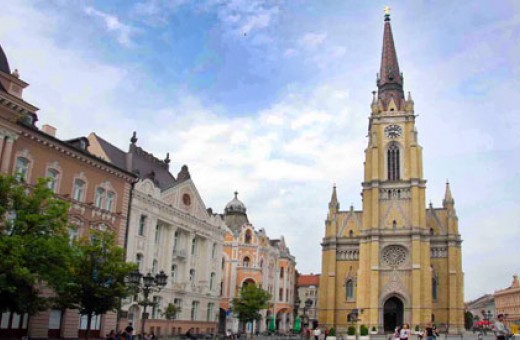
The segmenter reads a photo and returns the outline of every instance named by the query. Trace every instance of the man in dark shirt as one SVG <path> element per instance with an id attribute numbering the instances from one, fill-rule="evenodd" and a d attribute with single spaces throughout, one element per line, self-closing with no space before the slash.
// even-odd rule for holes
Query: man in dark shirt
<path id="1" fill-rule="evenodd" d="M 432 325 L 432 323 L 428 323 L 426 328 L 425 329 L 426 340 L 435 340 L 438 335 L 439 335 L 435 325 Z"/>

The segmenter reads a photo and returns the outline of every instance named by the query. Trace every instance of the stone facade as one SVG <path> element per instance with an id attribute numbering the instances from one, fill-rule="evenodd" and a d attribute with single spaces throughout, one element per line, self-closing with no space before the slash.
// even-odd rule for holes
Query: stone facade
<path id="1" fill-rule="evenodd" d="M 341 210 L 334 187 L 325 224 L 325 234 L 322 244 L 322 273 L 320 282 L 319 315 L 320 326 L 327 328 L 334 327 L 343 333 L 349 325 L 376 327 L 380 333 L 392 331 L 397 324 L 409 323 L 412 328 L 433 321 L 441 329 L 453 333 L 459 333 L 464 329 L 463 278 L 461 259 L 461 239 L 458 229 L 458 221 L 449 184 L 447 184 L 445 198 L 441 208 L 426 207 L 426 181 L 423 176 L 422 152 L 415 123 L 414 103 L 409 93 L 405 100 L 403 85 L 403 76 L 400 72 L 392 34 L 389 14 L 385 16 L 381 70 L 377 79 L 378 93 L 374 92 L 368 131 L 368 144 L 365 151 L 364 178 L 362 185 L 363 210 L 355 210 L 352 206 L 346 211 Z"/>
<path id="2" fill-rule="evenodd" d="M 505 314 L 505 324 L 516 333 L 518 334 L 519 330 L 520 320 L 520 282 L 516 273 L 513 277 L 512 283 L 510 287 L 500 290 L 495 291 L 494 296 L 495 301 L 496 315 L 501 314 Z"/>
<path id="3" fill-rule="evenodd" d="M 124 152 L 93 133 L 89 137 L 91 151 L 96 153 L 101 157 L 139 175 L 139 180 L 132 192 L 130 216 L 128 226 L 127 253 L 127 261 L 138 263 L 140 272 L 155 274 L 162 270 L 169 276 L 167 285 L 161 291 L 150 294 L 149 299 L 156 302 L 156 306 L 148 308 L 149 318 L 145 323 L 145 332 L 154 331 L 156 335 L 185 334 L 191 327 L 195 333 L 216 333 L 220 299 L 221 265 L 223 241 L 226 228 L 220 215 L 213 214 L 211 209 L 207 209 L 192 179 L 187 166 L 183 165 L 176 178 L 169 171 L 170 160 L 168 156 L 163 160 L 159 159 L 137 146 L 137 137 L 134 132 L 128 151 Z M 139 296 L 126 300 L 123 307 L 126 317 L 121 320 L 121 326 L 132 323 L 136 334 L 140 334 L 142 326 L 142 308 L 138 303 L 144 297 Z M 163 313 L 169 303 L 181 307 L 174 320 L 166 320 Z"/>
<path id="4" fill-rule="evenodd" d="M 84 137 L 64 141 L 55 137 L 56 129 L 45 124 L 40 130 L 36 125 L 38 109 L 22 99 L 22 91 L 28 84 L 19 79 L 18 71 L 9 72 L 5 56 L 0 47 L 0 89 L 0 173 L 15 175 L 29 185 L 34 185 L 39 178 L 51 178 L 49 186 L 58 197 L 70 203 L 69 216 L 71 239 L 87 236 L 92 228 L 115 231 L 119 245 L 124 246 L 131 185 L 136 181 L 136 176 L 125 170 L 103 160 L 88 152 L 88 140 Z M 0 337 L 28 335 L 32 338 L 62 337 L 67 338 L 77 338 L 86 327 L 85 322 L 75 310 L 49 310 L 30 317 L 18 315 L 6 312 L 1 315 Z M 116 326 L 115 317 L 111 313 L 96 318 L 93 334 L 105 334 Z"/>
<path id="5" fill-rule="evenodd" d="M 237 197 L 235 192 L 235 198 L 227 204 L 223 217 L 228 229 L 225 236 L 224 243 L 222 265 L 223 270 L 222 297 L 220 316 L 220 330 L 223 334 L 228 328 L 234 332 L 245 330 L 245 325 L 240 324 L 238 319 L 230 312 L 232 299 L 239 296 L 240 290 L 244 284 L 253 283 L 258 285 L 271 294 L 270 309 L 261 311 L 263 318 L 260 322 L 255 322 L 252 326 L 252 330 L 262 332 L 268 329 L 268 323 L 272 316 L 275 315 L 276 329 L 281 332 L 288 332 L 293 324 L 293 309 L 295 298 L 294 294 L 295 280 L 295 260 L 285 243 L 283 236 L 278 240 L 270 240 L 263 228 L 257 230 L 248 220 L 245 206 Z"/>
<path id="6" fill-rule="evenodd" d="M 300 274 L 297 279 L 297 291 L 299 304 L 298 307 L 298 315 L 302 317 L 302 327 L 309 326 L 311 329 L 318 320 L 318 310 L 319 288 L 320 274 Z M 306 302 L 310 307 L 306 308 Z"/>

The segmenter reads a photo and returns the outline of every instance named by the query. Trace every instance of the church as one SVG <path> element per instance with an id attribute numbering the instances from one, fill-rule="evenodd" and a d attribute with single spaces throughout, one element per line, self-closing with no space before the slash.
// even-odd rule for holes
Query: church
<path id="1" fill-rule="evenodd" d="M 358 328 L 363 325 L 380 334 L 393 331 L 396 326 L 408 323 L 412 330 L 417 326 L 424 328 L 430 321 L 443 332 L 458 333 L 463 331 L 464 323 L 463 282 L 461 240 L 453 197 L 447 182 L 442 207 L 425 206 L 426 182 L 423 173 L 422 148 L 419 144 L 418 133 L 415 123 L 414 102 L 409 92 L 405 97 L 403 75 L 400 71 L 391 27 L 389 9 L 385 12 L 382 55 L 380 69 L 377 79 L 377 92 L 373 92 L 368 128 L 368 144 L 365 150 L 364 177 L 362 184 L 362 210 L 341 210 L 334 186 L 325 223 L 325 235 L 322 241 L 322 274 L 320 279 L 319 316 L 319 327 L 326 329 L 335 328 L 343 335 L 350 326 Z"/>

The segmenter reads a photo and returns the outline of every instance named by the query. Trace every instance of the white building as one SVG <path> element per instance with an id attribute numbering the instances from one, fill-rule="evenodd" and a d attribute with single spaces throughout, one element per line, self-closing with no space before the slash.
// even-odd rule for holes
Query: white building
<path id="1" fill-rule="evenodd" d="M 221 217 L 207 209 L 192 180 L 186 165 L 182 167 L 176 178 L 169 171 L 169 157 L 161 161 L 136 145 L 137 139 L 134 133 L 128 152 L 122 151 L 94 134 L 89 136 L 92 150 L 96 151 L 98 155 L 117 164 L 122 163 L 128 170 L 138 174 L 140 179 L 132 191 L 130 214 L 126 238 L 127 260 L 138 264 L 140 272 L 145 275 L 149 273 L 156 274 L 163 270 L 168 276 L 167 285 L 159 292 L 149 294 L 149 299 L 157 304 L 148 308 L 149 317 L 145 324 L 145 332 L 154 331 L 156 335 L 184 334 L 192 328 L 195 333 L 216 333 L 220 300 L 221 265 L 223 241 L 226 230 Z M 137 303 L 143 300 L 142 293 L 123 303 L 124 317 L 119 323 L 123 326 L 131 322 L 137 334 L 141 333 L 142 315 L 142 306 Z M 173 320 L 166 320 L 163 314 L 169 303 L 181 308 Z"/>

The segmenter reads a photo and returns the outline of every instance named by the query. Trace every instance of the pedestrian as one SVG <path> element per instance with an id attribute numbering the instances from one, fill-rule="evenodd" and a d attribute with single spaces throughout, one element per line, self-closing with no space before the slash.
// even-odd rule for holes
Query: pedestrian
<path id="1" fill-rule="evenodd" d="M 314 336 L 315 340 L 320 340 L 321 332 L 321 331 L 317 326 L 314 331 Z"/>
<path id="2" fill-rule="evenodd" d="M 410 334 L 409 324 L 404 324 L 402 329 L 400 330 L 399 337 L 402 340 L 408 340 L 410 337 L 411 332 Z"/>
<path id="3" fill-rule="evenodd" d="M 116 334 L 114 330 L 111 330 L 109 334 L 107 334 L 106 339 L 109 340 L 117 340 Z"/>
<path id="4" fill-rule="evenodd" d="M 397 326 L 396 327 L 393 334 L 392 339 L 394 340 L 398 340 L 400 339 L 400 335 L 401 327 Z"/>
<path id="5" fill-rule="evenodd" d="M 153 331 L 151 332 L 150 332 L 149 336 L 149 340 L 157 340 L 157 338 L 154 333 Z"/>
<path id="6" fill-rule="evenodd" d="M 129 323 L 127 327 L 125 329 L 126 335 L 125 340 L 133 340 L 133 333 L 132 335 L 134 328 L 132 327 L 132 323 Z"/>
<path id="7" fill-rule="evenodd" d="M 426 340 L 435 340 L 437 336 L 439 336 L 438 330 L 437 330 L 435 325 L 432 325 L 431 321 L 429 324 L 428 322 L 426 329 L 425 327 L 425 332 Z"/>
<path id="8" fill-rule="evenodd" d="M 497 340 L 504 340 L 510 336 L 511 334 L 510 330 L 505 326 L 503 322 L 504 320 L 504 314 L 500 314 L 496 317 L 499 319 L 495 322 L 494 326 L 494 330 Z"/>

